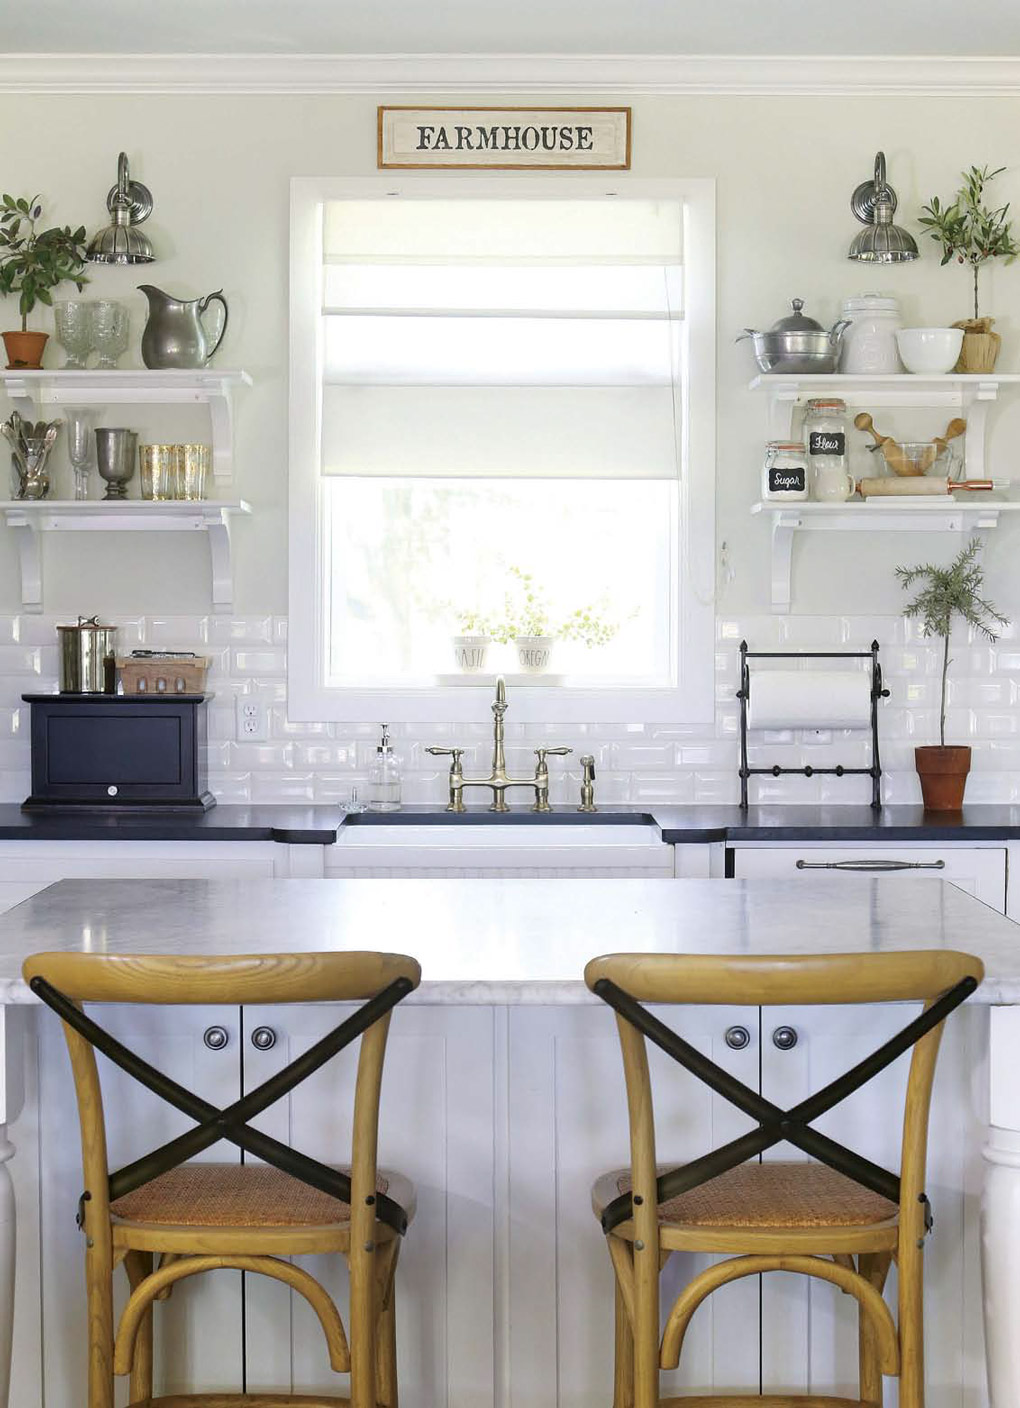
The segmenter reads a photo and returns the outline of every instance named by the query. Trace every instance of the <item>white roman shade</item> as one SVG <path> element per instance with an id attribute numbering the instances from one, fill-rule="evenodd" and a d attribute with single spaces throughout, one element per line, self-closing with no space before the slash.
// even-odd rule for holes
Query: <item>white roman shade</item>
<path id="1" fill-rule="evenodd" d="M 325 475 L 407 477 L 676 478 L 680 460 L 680 368 L 685 349 L 682 310 L 682 207 L 678 202 L 642 200 L 398 200 L 329 202 L 324 214 L 321 469 Z"/>

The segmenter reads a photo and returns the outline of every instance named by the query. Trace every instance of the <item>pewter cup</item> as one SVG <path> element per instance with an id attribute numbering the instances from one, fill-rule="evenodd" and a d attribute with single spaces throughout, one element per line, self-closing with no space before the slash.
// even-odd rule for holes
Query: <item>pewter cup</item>
<path id="1" fill-rule="evenodd" d="M 103 500 L 119 500 L 127 498 L 127 486 L 134 473 L 136 457 L 137 432 L 126 428 L 100 428 L 95 431 L 99 475 L 108 484 Z"/>

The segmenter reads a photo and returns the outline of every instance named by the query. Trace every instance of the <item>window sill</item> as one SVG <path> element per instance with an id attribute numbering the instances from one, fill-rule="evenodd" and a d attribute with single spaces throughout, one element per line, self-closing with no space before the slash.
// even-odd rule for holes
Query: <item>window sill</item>
<path id="1" fill-rule="evenodd" d="M 510 723 L 586 723 L 663 723 L 711 725 L 714 720 L 714 701 L 710 686 L 678 688 L 613 688 L 573 685 L 549 686 L 550 676 L 506 676 Z M 292 675 L 289 687 L 288 717 L 296 721 L 362 722 L 385 719 L 389 723 L 487 723 L 489 703 L 495 687 L 495 676 L 456 676 L 457 683 L 425 688 L 310 689 Z"/>

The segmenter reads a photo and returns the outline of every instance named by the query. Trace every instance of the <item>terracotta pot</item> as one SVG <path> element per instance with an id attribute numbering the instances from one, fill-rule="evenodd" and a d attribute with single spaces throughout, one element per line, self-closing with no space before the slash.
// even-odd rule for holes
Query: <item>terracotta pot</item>
<path id="1" fill-rule="evenodd" d="M 920 781 L 925 811 L 961 811 L 967 779 L 971 764 L 971 748 L 967 746 L 924 746 L 915 748 L 915 765 Z"/>
<path id="2" fill-rule="evenodd" d="M 32 331 L 11 331 L 2 333 L 8 359 L 7 370 L 40 369 L 43 352 L 49 334 Z"/>
<path id="3" fill-rule="evenodd" d="M 1001 337 L 990 330 L 995 319 L 981 318 L 958 321 L 952 325 L 965 331 L 960 355 L 954 368 L 955 373 L 968 374 L 991 373 L 994 369 L 1001 344 Z"/>

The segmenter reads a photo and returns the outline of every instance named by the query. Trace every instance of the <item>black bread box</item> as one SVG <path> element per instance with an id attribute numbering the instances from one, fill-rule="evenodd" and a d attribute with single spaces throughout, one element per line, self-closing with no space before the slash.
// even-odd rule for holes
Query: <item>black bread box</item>
<path id="1" fill-rule="evenodd" d="M 31 709 L 31 794 L 22 805 L 24 811 L 89 810 L 144 812 L 205 811 L 216 804 L 206 787 L 206 695 L 161 695 L 63 694 L 23 694 Z"/>

